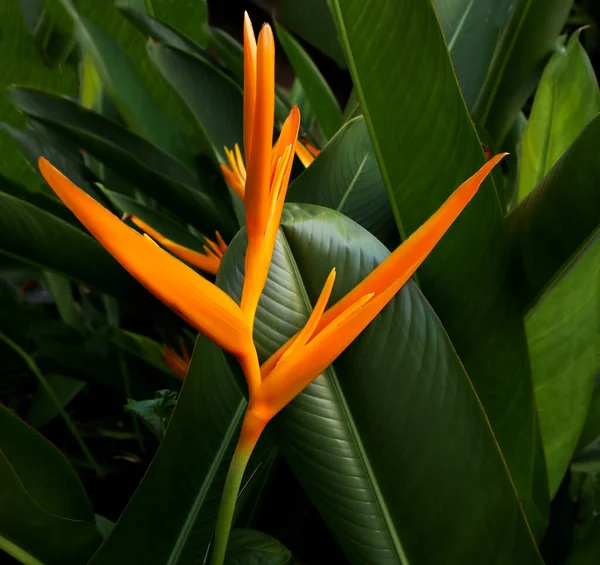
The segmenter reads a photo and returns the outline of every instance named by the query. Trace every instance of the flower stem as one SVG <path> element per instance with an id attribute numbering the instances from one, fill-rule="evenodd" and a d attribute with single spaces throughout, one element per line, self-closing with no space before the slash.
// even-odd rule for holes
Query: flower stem
<path id="1" fill-rule="evenodd" d="M 249 409 L 245 414 L 239 441 L 237 445 L 229 468 L 224 487 L 215 529 L 215 533 L 211 553 L 210 565 L 223 565 L 226 553 L 229 536 L 233 520 L 236 502 L 245 470 L 258 439 L 266 423 Z"/>

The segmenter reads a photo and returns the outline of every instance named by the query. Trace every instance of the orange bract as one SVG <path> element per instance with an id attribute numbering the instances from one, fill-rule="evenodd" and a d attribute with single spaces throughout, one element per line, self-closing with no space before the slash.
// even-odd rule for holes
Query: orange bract
<path id="1" fill-rule="evenodd" d="M 160 247 L 152 239 L 143 236 L 127 225 L 75 185 L 44 158 L 40 158 L 38 164 L 43 177 L 67 206 L 96 238 L 115 258 L 126 269 L 152 293 L 191 325 L 228 351 L 240 355 L 253 348 L 251 327 L 245 320 L 238 306 L 228 295 Z"/>
<path id="2" fill-rule="evenodd" d="M 260 368 L 263 384 L 257 404 L 263 415 L 271 417 L 290 401 L 339 356 L 350 343 L 357 337 L 403 286 L 425 259 L 476 193 L 482 182 L 504 155 L 498 155 L 486 163 L 480 170 L 457 189 L 431 218 L 416 231 L 368 276 L 351 291 L 327 311 L 323 310 L 331 292 L 333 273 L 329 278 L 311 316 L 304 329 L 291 339 Z"/>
<path id="3" fill-rule="evenodd" d="M 136 216 L 131 216 L 131 221 L 142 230 L 162 246 L 188 263 L 210 274 L 216 275 L 223 255 L 227 248 L 226 244 L 218 232 L 216 232 L 217 243 L 205 237 L 204 253 L 199 252 L 179 244 L 166 237 Z"/>

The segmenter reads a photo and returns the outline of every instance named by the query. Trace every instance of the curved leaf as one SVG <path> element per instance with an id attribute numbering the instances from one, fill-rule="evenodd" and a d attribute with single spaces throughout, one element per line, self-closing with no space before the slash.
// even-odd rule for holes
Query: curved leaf
<path id="1" fill-rule="evenodd" d="M 499 39 L 487 77 L 473 111 L 474 119 L 485 128 L 498 146 L 503 141 L 515 118 L 535 88 L 573 4 L 573 0 L 517 0 L 509 4 L 510 18 Z"/>
<path id="2" fill-rule="evenodd" d="M 0 58 L 3 62 L 0 69 L 0 92 L 4 93 L 9 85 L 16 83 L 35 85 L 58 93 L 73 94 L 77 88 L 77 76 L 70 67 L 49 68 L 39 57 L 21 12 L 21 2 L 11 2 L 3 6 L 2 15 L 3 34 L 0 43 Z M 18 150 L 6 134 L 0 130 L 0 144 L 2 148 L 0 155 L 0 173 L 27 186 L 33 185 L 38 179 L 37 174 L 28 167 L 20 156 Z M 15 127 L 23 127 L 25 123 L 24 119 L 4 95 L 0 99 L 0 122 L 6 122 Z"/>
<path id="3" fill-rule="evenodd" d="M 174 127 L 173 122 L 163 112 L 141 80 L 136 69 L 115 38 L 108 34 L 100 27 L 82 15 L 71 0 L 60 0 L 61 4 L 73 20 L 81 45 L 90 58 L 104 86 L 121 114 L 130 127 L 139 134 L 148 138 L 164 149 L 188 159 L 190 155 L 190 144 L 183 134 Z M 109 11 L 115 8 L 109 6 Z"/>
<path id="4" fill-rule="evenodd" d="M 232 531 L 229 540 L 224 565 L 290 565 L 292 562 L 292 556 L 288 549 L 278 541 L 268 535 L 258 531 L 246 529 L 237 529 Z"/>
<path id="5" fill-rule="evenodd" d="M 473 107 L 484 83 L 500 35 L 511 13 L 513 0 L 432 0 L 439 18 L 454 65 L 462 93 L 469 108 Z"/>
<path id="6" fill-rule="evenodd" d="M 4 193 L 0 193 L 0 252 L 41 267 L 71 277 L 80 282 L 116 296 L 146 296 L 145 292 L 95 240 L 78 229 L 32 205 Z"/>
<path id="7" fill-rule="evenodd" d="M 557 492 L 572 458 L 586 419 L 592 395 L 595 376 L 600 372 L 600 235 L 596 235 L 544 293 L 527 316 L 526 323 L 538 415 L 546 459 L 551 497 Z"/>
<path id="8" fill-rule="evenodd" d="M 600 160 L 596 157 L 600 139 L 600 115 L 596 115 L 543 180 L 515 209 L 507 218 L 507 225 L 514 249 L 521 263 L 522 273 L 518 280 L 524 304 L 530 304 L 575 252 L 600 226 L 600 192 L 597 187 L 600 182 Z"/>
<path id="9" fill-rule="evenodd" d="M 571 36 L 567 47 L 556 52 L 546 67 L 536 93 L 528 123 L 523 136 L 521 158 L 519 173 L 519 199 L 522 200 L 543 178 L 588 123 L 600 110 L 600 92 L 593 68 L 585 51 L 579 40 L 580 30 Z"/>
<path id="10" fill-rule="evenodd" d="M 176 212 L 190 223 L 209 230 L 217 229 L 231 235 L 237 230 L 232 211 L 211 196 L 195 174 L 178 160 L 147 141 L 112 121 L 69 100 L 31 89 L 15 88 L 12 92 L 12 97 L 16 105 L 31 117 L 44 123 L 75 141 L 92 154 L 103 161 L 124 178 L 143 187 L 151 196 Z M 207 178 L 205 185 L 211 184 Z"/>
<path id="11" fill-rule="evenodd" d="M 300 394 L 271 424 L 278 446 L 352 563 L 363 564 L 496 563 L 541 563 L 504 462 L 477 397 L 437 317 L 414 283 L 409 283 L 338 360 Z M 269 277 L 258 309 L 254 335 L 260 357 L 265 358 L 302 327 L 330 269 L 336 266 L 337 274 L 332 300 L 337 300 L 389 254 L 383 245 L 365 230 L 337 212 L 322 207 L 291 204 L 286 207 Z M 218 284 L 233 297 L 240 296 L 244 266 L 245 235 L 242 231 L 230 245 L 219 270 Z"/>
<path id="12" fill-rule="evenodd" d="M 106 541 L 91 561 L 90 565 L 114 565 L 132 563 L 163 563 L 172 565 L 202 563 L 206 555 L 212 535 L 226 473 L 238 437 L 239 427 L 246 405 L 231 368 L 221 350 L 201 334 L 197 340 L 192 363 L 164 438 L 142 482 Z"/>
<path id="13" fill-rule="evenodd" d="M 48 565 L 78 565 L 86 561 L 102 540 L 96 525 L 91 505 L 80 482 L 71 466 L 61 452 L 6 408 L 0 405 L 0 514 L 0 538 L 7 540 L 16 548 Z"/>
<path id="14" fill-rule="evenodd" d="M 431 2 L 372 0 L 331 0 L 334 13 L 383 179 L 387 189 L 401 237 L 406 237 L 430 217 L 458 185 L 480 168 L 484 161 L 481 145 L 459 89 L 442 33 Z M 478 194 L 417 272 L 421 287 L 447 330 L 484 406 L 530 518 L 546 511 L 547 497 L 534 500 L 535 483 L 545 484 L 544 468 L 536 469 L 531 455 L 536 449 L 537 435 L 531 378 L 524 325 L 519 304 L 515 301 L 510 273 L 511 263 L 502 213 L 492 180 L 487 179 Z"/>
<path id="15" fill-rule="evenodd" d="M 349 120 L 318 156 L 318 158 L 290 185 L 287 201 L 322 205 L 341 212 L 363 226 L 390 248 L 395 248 L 399 240 L 391 206 L 378 167 L 363 116 Z"/>
<path id="16" fill-rule="evenodd" d="M 243 133 L 243 115 L 242 92 L 239 86 L 232 80 L 203 59 L 170 46 L 160 44 L 156 45 L 150 44 L 148 48 L 151 57 L 161 73 L 185 102 L 195 117 L 198 126 L 205 134 L 212 144 L 215 153 L 222 162 L 226 162 L 224 147 L 232 148 L 236 142 L 242 146 Z"/>
<path id="17" fill-rule="evenodd" d="M 277 36 L 291 64 L 297 79 L 301 83 L 307 99 L 321 129 L 327 139 L 331 138 L 339 129 L 343 122 L 342 113 L 335 97 L 329 86 L 317 67 L 298 41 L 280 25 L 276 25 Z"/>
<path id="18" fill-rule="evenodd" d="M 335 26 L 328 8 L 328 0 L 304 0 L 300 3 L 295 0 L 278 0 L 275 12 L 276 19 L 300 37 L 330 57 L 342 68 L 346 67 L 344 51 L 341 46 L 335 31 Z"/>

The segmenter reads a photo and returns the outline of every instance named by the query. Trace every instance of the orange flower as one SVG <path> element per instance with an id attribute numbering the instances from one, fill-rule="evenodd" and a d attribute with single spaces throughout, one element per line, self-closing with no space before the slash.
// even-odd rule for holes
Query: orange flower
<path id="1" fill-rule="evenodd" d="M 433 215 L 368 276 L 333 306 L 325 311 L 335 278 L 335 268 L 331 273 L 312 313 L 303 330 L 291 339 L 261 367 L 262 385 L 257 399 L 251 399 L 249 409 L 254 411 L 257 419 L 268 421 L 297 395 L 340 355 L 396 294 L 422 263 L 475 194 L 483 181 L 504 155 L 498 155 L 489 161 L 474 175 L 462 184 Z"/>
<path id="2" fill-rule="evenodd" d="M 211 274 L 216 275 L 223 255 L 227 248 L 227 245 L 217 230 L 216 235 L 216 242 L 205 237 L 204 254 L 179 244 L 166 237 L 136 216 L 131 216 L 130 220 L 143 231 L 162 246 L 188 263 L 202 270 Z"/>
<path id="3" fill-rule="evenodd" d="M 250 18 L 246 12 L 244 26 L 244 148 L 246 167 L 238 145 L 231 151 L 226 148 L 229 167 L 221 165 L 225 177 L 235 192 L 244 200 L 248 243 L 245 264 L 245 276 L 241 304 L 241 308 L 249 324 L 253 324 L 255 313 L 268 273 L 292 167 L 300 121 L 299 110 L 295 105 L 284 123 L 278 141 L 272 146 L 275 100 L 275 79 L 274 75 L 275 45 L 272 31 L 269 25 L 264 25 L 256 41 Z"/>
<path id="4" fill-rule="evenodd" d="M 240 357 L 255 355 L 251 327 L 243 316 L 237 304 L 223 291 L 157 245 L 150 237 L 143 236 L 127 225 L 73 183 L 42 157 L 38 163 L 42 175 L 60 198 L 94 236 L 115 258 L 128 271 L 153 294 L 192 326 L 209 337 L 224 349 Z"/>

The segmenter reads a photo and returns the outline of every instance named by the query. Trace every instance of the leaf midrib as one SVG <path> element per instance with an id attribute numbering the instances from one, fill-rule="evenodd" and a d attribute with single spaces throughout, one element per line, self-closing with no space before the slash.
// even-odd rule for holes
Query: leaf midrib
<path id="1" fill-rule="evenodd" d="M 402 565 L 411 565 L 409 561 L 386 504 L 374 472 L 369 462 L 367 454 L 352 416 L 333 364 L 323 372 L 333 385 L 333 390 L 343 411 L 347 427 L 351 434 L 351 440 L 356 447 L 356 451 L 359 456 L 365 472 L 364 474 L 372 490 L 377 506 L 381 513 L 381 517 L 386 526 L 387 533 L 396 554 Z M 292 275 L 296 278 L 303 301 L 308 313 L 312 311 L 312 305 L 305 287 L 299 267 L 292 252 L 285 233 L 285 225 L 282 225 L 281 234 L 281 243 L 292 270 Z"/>

